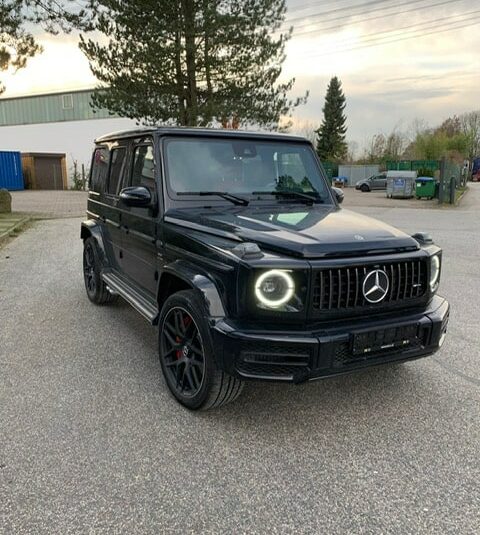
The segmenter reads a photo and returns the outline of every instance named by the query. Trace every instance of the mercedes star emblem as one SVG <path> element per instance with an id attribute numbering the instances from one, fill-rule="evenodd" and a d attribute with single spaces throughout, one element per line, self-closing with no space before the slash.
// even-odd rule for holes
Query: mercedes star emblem
<path id="1" fill-rule="evenodd" d="M 389 279 L 385 271 L 378 269 L 368 273 L 365 277 L 363 283 L 363 294 L 366 300 L 371 303 L 378 303 L 386 297 L 389 289 Z"/>

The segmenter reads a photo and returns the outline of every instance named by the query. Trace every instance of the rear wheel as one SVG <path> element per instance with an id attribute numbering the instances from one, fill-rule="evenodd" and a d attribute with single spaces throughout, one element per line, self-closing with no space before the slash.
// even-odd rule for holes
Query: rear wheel
<path id="1" fill-rule="evenodd" d="M 362 184 L 360 188 L 362 192 L 368 192 L 370 191 L 370 187 L 366 184 Z"/>
<path id="2" fill-rule="evenodd" d="M 109 292 L 107 287 L 100 275 L 101 266 L 96 242 L 93 237 L 89 237 L 84 241 L 83 262 L 84 281 L 87 295 L 90 301 L 96 304 L 101 305 L 114 302 L 118 297 L 118 296 Z"/>
<path id="3" fill-rule="evenodd" d="M 159 322 L 159 356 L 164 376 L 168 387 L 175 398 L 186 407 L 193 410 L 204 410 L 219 407 L 236 399 L 242 391 L 243 382 L 219 370 L 216 366 L 213 353 L 213 346 L 206 317 L 204 305 L 193 290 L 185 290 L 172 295 L 166 301 L 162 309 Z"/>

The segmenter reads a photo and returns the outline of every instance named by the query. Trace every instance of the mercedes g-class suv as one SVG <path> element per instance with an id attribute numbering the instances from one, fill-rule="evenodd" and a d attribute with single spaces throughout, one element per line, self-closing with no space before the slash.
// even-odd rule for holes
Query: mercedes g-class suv
<path id="1" fill-rule="evenodd" d="M 432 354 L 443 344 L 450 310 L 447 301 L 436 294 L 440 279 L 441 251 L 424 232 L 410 236 L 374 219 L 340 208 L 342 193 L 331 188 L 311 143 L 300 137 L 221 130 L 172 128 L 163 127 L 115 133 L 96 139 L 89 184 L 88 219 L 82 223 L 81 234 L 84 243 L 83 268 L 87 296 L 94 304 L 108 304 L 121 296 L 158 329 L 159 357 L 166 383 L 176 399 L 191 410 L 217 407 L 238 397 L 245 380 L 280 381 L 297 383 L 349 372 L 374 365 L 410 360 Z"/>

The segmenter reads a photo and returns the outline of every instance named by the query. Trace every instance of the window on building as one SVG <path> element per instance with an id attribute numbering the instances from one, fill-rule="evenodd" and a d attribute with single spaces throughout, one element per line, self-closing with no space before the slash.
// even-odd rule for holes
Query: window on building
<path id="1" fill-rule="evenodd" d="M 63 109 L 73 109 L 73 95 L 71 94 L 67 94 L 62 96 L 62 105 Z"/>
<path id="2" fill-rule="evenodd" d="M 95 150 L 92 163 L 92 169 L 90 183 L 90 189 L 99 193 L 104 191 L 108 174 L 110 152 L 107 147 L 100 147 Z"/>
<path id="3" fill-rule="evenodd" d="M 143 186 L 151 189 L 155 189 L 155 180 L 154 175 L 155 165 L 153 153 L 153 147 L 150 145 L 142 145 L 135 148 L 133 164 L 131 183 L 132 186 Z"/>
<path id="4" fill-rule="evenodd" d="M 121 180 L 123 174 L 123 170 L 125 165 L 126 155 L 126 147 L 121 147 L 112 150 L 111 158 L 110 171 L 109 175 L 107 192 L 113 195 L 117 194 L 118 186 Z"/>

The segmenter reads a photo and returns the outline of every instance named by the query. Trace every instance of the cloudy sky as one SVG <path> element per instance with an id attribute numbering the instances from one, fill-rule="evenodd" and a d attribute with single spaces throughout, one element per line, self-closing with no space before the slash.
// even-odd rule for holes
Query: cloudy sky
<path id="1" fill-rule="evenodd" d="M 308 104 L 298 109 L 294 116 L 296 128 L 321 121 L 323 100 L 328 80 L 336 74 L 342 81 L 347 100 L 348 138 L 364 146 L 369 137 L 378 132 L 388 133 L 394 128 L 406 129 L 417 117 L 434 126 L 450 115 L 480 108 L 480 0 L 287 0 L 288 10 L 286 26 L 291 24 L 294 28 L 293 36 L 287 47 L 283 78 L 297 78 L 293 95 L 311 91 Z M 86 60 L 78 49 L 76 36 L 49 36 L 39 35 L 45 53 L 30 61 L 26 69 L 15 74 L 1 75 L 7 87 L 6 96 L 90 87 L 95 84 Z"/>

